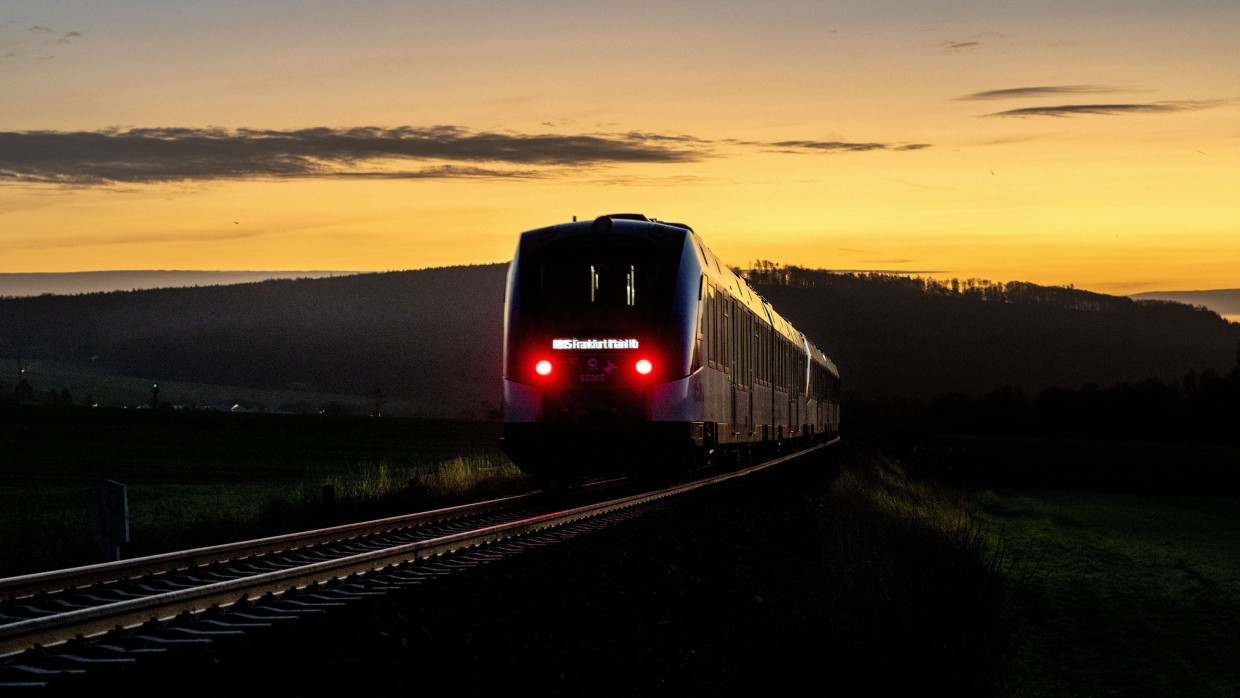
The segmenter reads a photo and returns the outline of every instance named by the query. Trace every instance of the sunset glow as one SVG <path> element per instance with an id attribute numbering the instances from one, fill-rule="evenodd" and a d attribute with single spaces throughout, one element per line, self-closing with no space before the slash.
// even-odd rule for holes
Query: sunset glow
<path id="1" fill-rule="evenodd" d="M 507 261 L 521 231 L 577 217 L 632 211 L 693 226 L 722 258 L 742 267 L 757 259 L 804 266 L 1069 285 L 1108 293 L 1240 287 L 1240 61 L 1235 38 L 1240 8 L 1233 0 L 1103 3 L 1038 1 L 988 9 L 964 2 L 816 2 L 558 3 L 442 2 L 84 3 L 17 0 L 0 9 L 0 230 L 5 231 L 0 273 L 148 269 L 392 270 Z"/>

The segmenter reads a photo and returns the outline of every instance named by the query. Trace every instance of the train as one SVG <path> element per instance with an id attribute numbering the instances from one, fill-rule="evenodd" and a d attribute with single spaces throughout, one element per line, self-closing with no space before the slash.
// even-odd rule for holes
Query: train
<path id="1" fill-rule="evenodd" d="M 714 463 L 742 463 L 768 452 L 794 450 L 839 432 L 841 376 L 835 363 L 716 256 L 690 226 L 625 213 L 557 224 L 522 232 L 507 274 L 503 331 L 503 450 L 520 469 L 559 485 L 579 484 L 585 476 L 615 474 L 683 477 Z"/>

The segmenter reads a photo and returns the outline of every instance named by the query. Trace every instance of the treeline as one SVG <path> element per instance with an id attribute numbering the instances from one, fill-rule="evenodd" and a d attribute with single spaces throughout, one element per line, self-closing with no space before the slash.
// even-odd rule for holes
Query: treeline
<path id="1" fill-rule="evenodd" d="M 948 280 L 874 272 L 838 272 L 781 265 L 765 260 L 756 260 L 750 270 L 736 270 L 754 285 L 808 288 L 825 288 L 864 285 L 869 288 L 886 288 L 936 297 L 966 299 L 1004 303 L 1042 305 L 1063 309 L 1098 312 L 1130 312 L 1142 308 L 1152 308 L 1170 313 L 1214 313 L 1203 306 L 1193 306 L 1177 302 L 1154 300 L 1140 300 L 1077 289 L 1073 286 L 1047 286 L 1021 281 L 998 282 L 976 278 Z"/>
<path id="2" fill-rule="evenodd" d="M 1191 372 L 1172 382 L 1153 379 L 1104 387 L 1088 384 L 1076 389 L 1050 388 L 1033 395 L 1009 385 L 974 398 L 957 393 L 926 402 L 888 397 L 875 400 L 853 400 L 845 405 L 843 429 L 849 439 L 863 443 L 873 441 L 900 452 L 907 460 L 912 474 L 974 489 L 1040 487 L 1166 495 L 1240 497 L 1240 429 L 1240 371 L 1240 367 L 1224 375 L 1213 371 Z"/>
<path id="3" fill-rule="evenodd" d="M 1190 372 L 1170 382 L 1152 378 L 1134 383 L 1122 383 L 1105 387 L 1089 384 L 1076 388 L 1051 387 L 1034 394 L 1008 385 L 973 398 L 956 392 L 927 402 L 890 399 L 852 403 L 851 417 L 865 429 L 905 434 L 915 439 L 931 434 L 1068 438 L 1076 439 L 1240 444 L 1240 367 L 1224 375 L 1212 370 Z"/>

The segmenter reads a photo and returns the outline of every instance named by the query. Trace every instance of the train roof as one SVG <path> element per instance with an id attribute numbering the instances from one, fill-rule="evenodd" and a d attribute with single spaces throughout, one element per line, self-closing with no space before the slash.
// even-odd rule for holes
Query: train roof
<path id="1" fill-rule="evenodd" d="M 725 289 L 734 297 L 747 306 L 752 313 L 768 319 L 779 333 L 795 343 L 801 343 L 803 335 L 793 327 L 791 323 L 778 313 L 773 306 L 752 288 L 747 281 L 726 264 L 708 248 L 697 234 L 690 231 L 694 243 L 697 248 L 706 275 Z"/>

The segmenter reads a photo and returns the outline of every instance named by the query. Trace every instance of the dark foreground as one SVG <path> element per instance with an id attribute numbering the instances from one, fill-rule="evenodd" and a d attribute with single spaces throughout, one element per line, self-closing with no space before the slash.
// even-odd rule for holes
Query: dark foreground
<path id="1" fill-rule="evenodd" d="M 130 676 L 118 674 L 89 690 L 123 689 L 130 695 L 220 696 L 244 688 L 260 695 L 409 695 L 429 691 L 471 695 L 646 695 L 788 693 L 806 687 L 826 693 L 934 688 L 958 695 L 993 695 L 1000 681 L 991 653 L 1005 654 L 989 631 L 961 640 L 958 604 L 983 606 L 974 592 L 965 599 L 913 599 L 927 613 L 913 622 L 892 620 L 873 595 L 853 601 L 839 579 L 904 596 L 911 587 L 935 594 L 925 579 L 901 587 L 861 545 L 853 545 L 856 560 L 824 547 L 830 539 L 853 542 L 822 511 L 838 467 L 839 452 L 712 493 L 694 495 L 608 529 L 427 582 L 404 592 L 353 604 L 314 622 L 276 629 L 218 646 L 210 655 L 189 654 Z"/>

